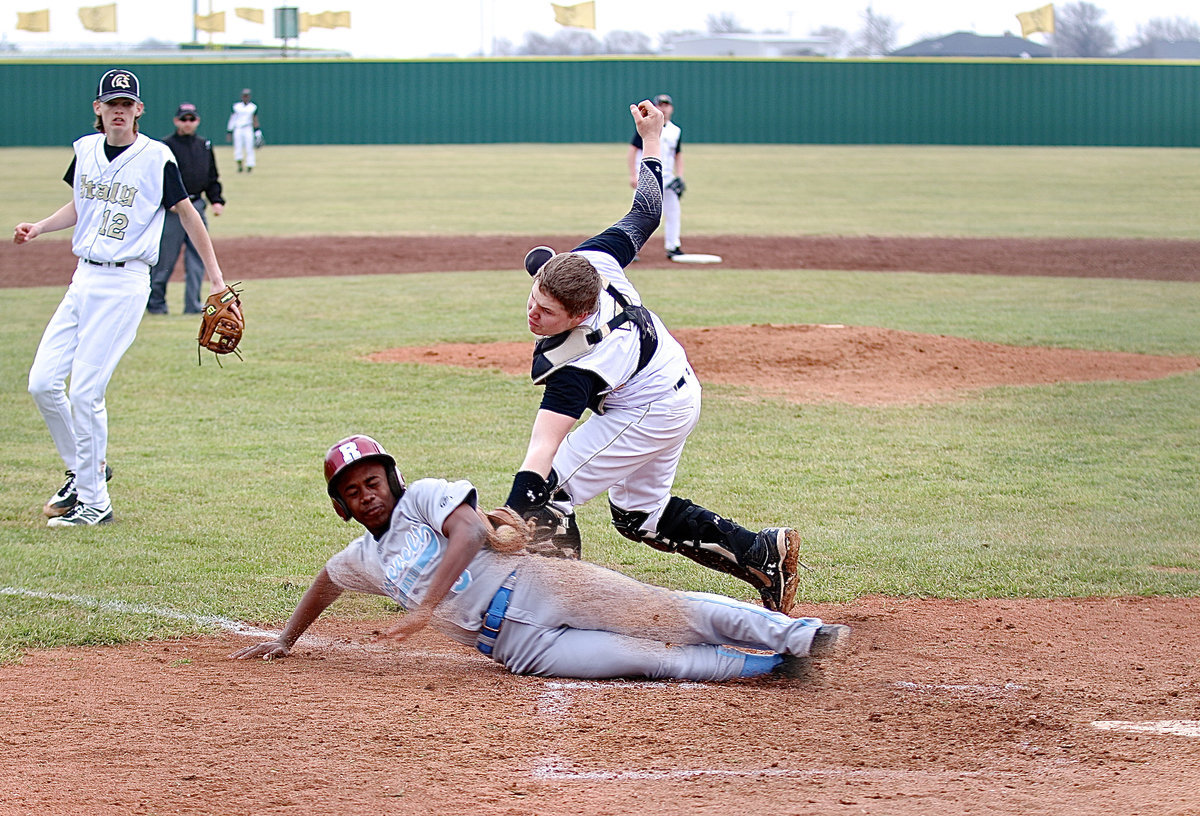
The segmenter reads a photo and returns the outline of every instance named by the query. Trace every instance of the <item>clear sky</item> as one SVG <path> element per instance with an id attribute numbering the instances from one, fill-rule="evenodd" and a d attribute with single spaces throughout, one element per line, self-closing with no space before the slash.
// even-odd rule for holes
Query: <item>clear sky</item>
<path id="1" fill-rule="evenodd" d="M 294 4 L 302 12 L 351 11 L 352 29 L 312 30 L 300 36 L 301 46 L 341 49 L 356 56 L 405 58 L 490 53 L 493 37 L 520 45 L 527 30 L 551 36 L 558 30 L 548 0 L 435 0 L 429 3 L 394 0 L 312 0 L 320 5 Z M 193 6 L 203 15 L 211 11 L 226 11 L 227 33 L 213 35 L 213 42 L 280 44 L 274 37 L 272 9 L 284 3 L 257 3 L 253 0 L 117 0 L 118 32 L 114 34 L 86 32 L 76 14 L 80 5 L 102 5 L 104 0 L 67 1 L 59 0 L 1 0 L 0 5 L 0 36 L 9 42 L 24 45 L 137 43 L 152 38 L 169 41 L 191 41 Z M 597 36 L 613 30 L 644 31 L 657 48 L 659 33 L 674 30 L 705 30 L 707 15 L 731 14 L 741 25 L 755 31 L 774 30 L 802 37 L 825 25 L 856 31 L 869 0 L 829 3 L 793 0 L 597 0 Z M 891 17 L 899 26 L 897 48 L 929 37 L 968 29 L 987 36 L 1020 31 L 1015 15 L 1045 4 L 1038 0 L 870 0 L 875 13 Z M 1139 25 L 1158 17 L 1186 17 L 1200 22 L 1200 7 L 1192 0 L 1091 0 L 1115 27 L 1118 47 L 1125 47 Z M 51 9 L 51 33 L 15 31 L 17 12 Z M 236 6 L 264 9 L 267 22 L 261 26 L 234 17 Z M 207 42 L 208 34 L 200 33 L 200 42 Z"/>

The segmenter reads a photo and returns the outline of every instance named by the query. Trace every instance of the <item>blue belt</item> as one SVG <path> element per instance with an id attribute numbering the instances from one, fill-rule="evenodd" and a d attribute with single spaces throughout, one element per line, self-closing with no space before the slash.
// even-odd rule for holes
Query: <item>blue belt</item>
<path id="1" fill-rule="evenodd" d="M 516 574 L 514 570 L 505 580 L 497 591 L 484 615 L 481 629 L 477 642 L 477 648 L 482 654 L 490 656 L 493 652 L 494 647 L 502 626 L 516 580 Z"/>

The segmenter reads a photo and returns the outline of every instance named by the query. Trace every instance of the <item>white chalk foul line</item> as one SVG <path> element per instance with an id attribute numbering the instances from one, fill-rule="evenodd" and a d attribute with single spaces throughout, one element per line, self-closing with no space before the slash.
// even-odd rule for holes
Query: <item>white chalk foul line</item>
<path id="1" fill-rule="evenodd" d="M 893 683 L 894 687 L 907 690 L 923 692 L 949 692 L 975 694 L 990 694 L 1005 693 L 1025 689 L 1025 687 L 1014 683 L 1007 683 L 1003 686 L 958 684 L 921 684 L 904 681 Z"/>
<path id="2" fill-rule="evenodd" d="M 1159 735 L 1172 735 L 1196 738 L 1200 736 L 1200 720 L 1161 720 L 1157 721 L 1129 722 L 1125 721 L 1096 721 L 1091 724 L 1098 729 L 1127 732 L 1144 733 Z"/>
<path id="3" fill-rule="evenodd" d="M 531 776 L 536 779 L 548 781 L 656 781 L 708 777 L 784 777 L 803 778 L 826 777 L 853 778 L 938 778 L 947 780 L 991 776 L 1014 777 L 1018 774 L 1000 771 L 935 771 L 879 768 L 875 769 L 841 768 L 797 769 L 769 768 L 745 769 L 688 769 L 666 770 L 576 770 L 562 759 L 545 758 L 533 769 Z"/>
<path id="4" fill-rule="evenodd" d="M 15 587 L 0 587 L 0 595 L 14 596 L 62 602 L 86 608 L 122 613 L 154 616 L 166 619 L 186 621 L 205 627 L 222 629 L 233 633 L 250 637 L 274 638 L 278 636 L 279 632 L 272 632 L 219 616 L 205 616 L 181 612 L 176 610 L 117 600 L 102 600 L 84 596 L 63 594 L 32 590 Z"/>
<path id="5" fill-rule="evenodd" d="M 263 629 L 220 616 L 209 616 L 187 613 L 172 609 L 118 600 L 106 600 L 77 595 L 62 594 L 8 586 L 0 588 L 0 597 L 4 595 L 56 601 L 86 608 L 127 614 L 148 615 L 173 620 L 186 621 L 202 627 L 219 629 L 241 636 L 266 640 L 275 640 L 282 632 Z M 325 638 L 307 633 L 298 638 L 297 644 L 334 650 L 349 651 L 387 652 L 392 650 L 387 643 L 355 643 Z M 420 651 L 408 655 L 453 662 L 476 661 L 478 656 L 449 654 Z"/>

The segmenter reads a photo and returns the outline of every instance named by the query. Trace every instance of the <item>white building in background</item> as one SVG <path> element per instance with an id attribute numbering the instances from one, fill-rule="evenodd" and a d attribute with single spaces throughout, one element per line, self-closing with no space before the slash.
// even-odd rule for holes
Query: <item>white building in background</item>
<path id="1" fill-rule="evenodd" d="M 812 37 L 800 38 L 782 34 L 749 34 L 722 34 L 700 35 L 675 39 L 663 45 L 663 54 L 674 56 L 737 56 L 775 58 L 783 57 L 828 56 L 830 44 L 826 38 Z"/>

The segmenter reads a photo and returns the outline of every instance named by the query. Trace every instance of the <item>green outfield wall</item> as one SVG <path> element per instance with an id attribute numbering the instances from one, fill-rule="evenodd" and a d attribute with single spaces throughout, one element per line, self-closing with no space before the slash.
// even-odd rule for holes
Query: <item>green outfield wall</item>
<path id="1" fill-rule="evenodd" d="M 171 115 L 181 100 L 200 106 L 203 133 L 222 140 L 228 112 L 244 86 L 252 87 L 269 144 L 572 142 L 626 141 L 633 132 L 624 105 L 659 92 L 670 92 L 676 100 L 676 117 L 690 142 L 753 143 L 1172 146 L 1200 146 L 1200 63 L 1167 62 L 1006 60 L 632 59 L 580 59 L 576 58 L 394 61 L 302 60 L 195 62 L 2 62 L 0 76 L 17 106 L 0 124 L 0 146 L 64 145 L 92 128 L 91 102 L 99 75 L 118 64 L 132 68 L 142 79 L 145 133 L 160 137 L 171 131 Z"/>

